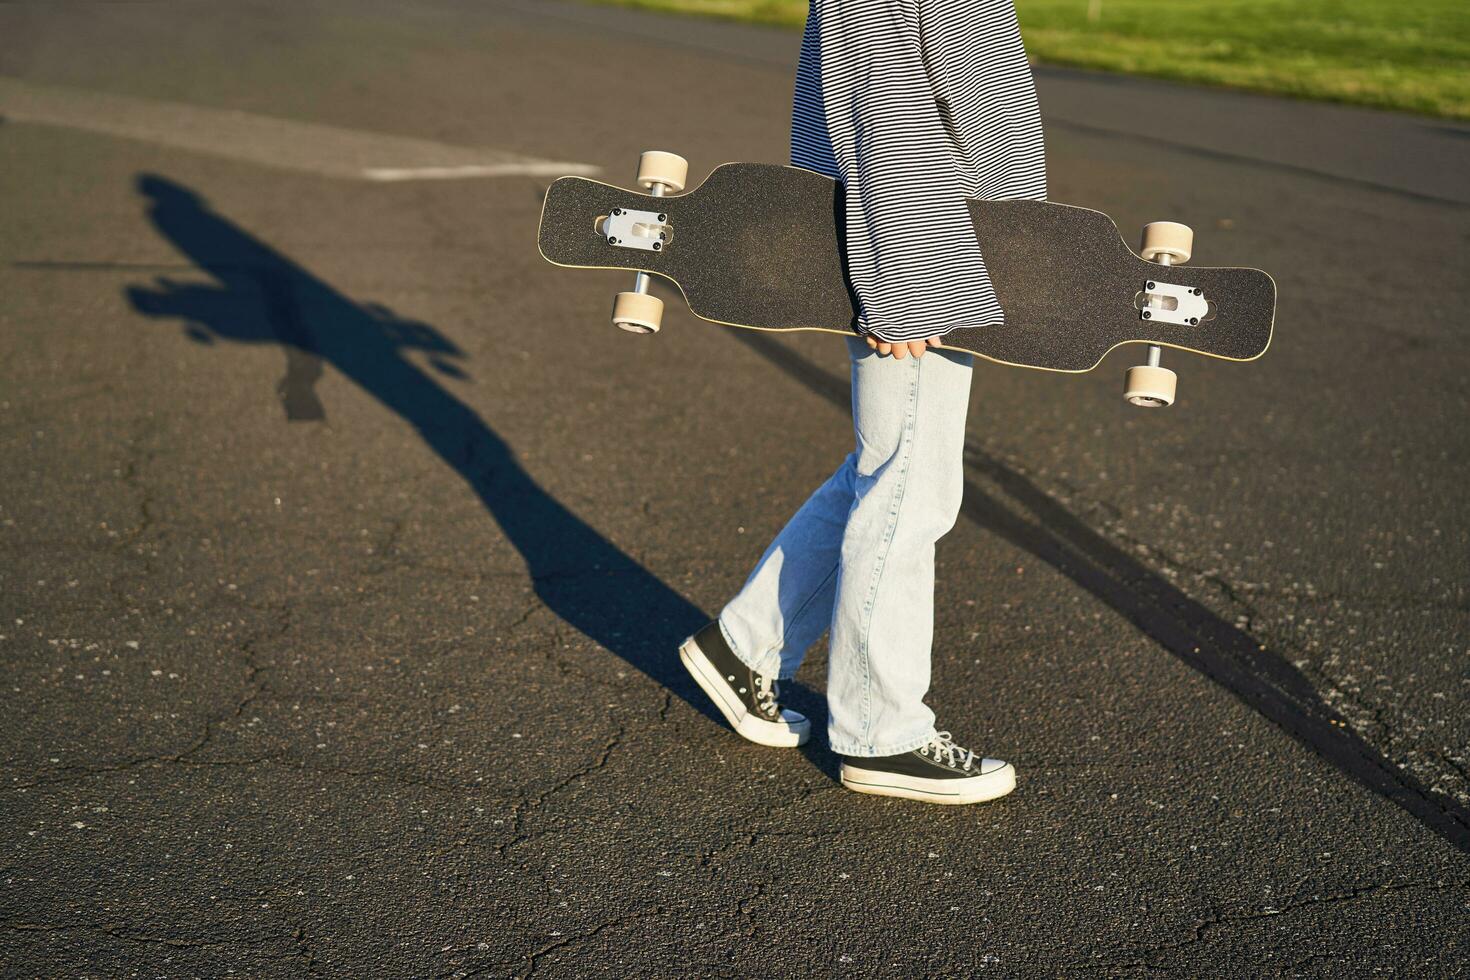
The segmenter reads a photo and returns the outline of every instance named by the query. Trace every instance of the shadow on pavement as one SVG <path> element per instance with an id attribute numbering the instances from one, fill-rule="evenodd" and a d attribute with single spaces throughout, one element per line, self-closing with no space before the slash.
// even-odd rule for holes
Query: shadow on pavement
<path id="1" fill-rule="evenodd" d="M 1345 723 L 1320 697 L 1310 682 L 1283 657 L 1192 599 L 1092 529 L 1025 477 L 991 456 L 970 439 L 966 448 L 966 465 L 1001 490 L 1012 506 L 967 478 L 962 512 L 971 520 L 1056 569 L 1138 627 L 1154 641 L 1222 687 L 1363 786 L 1400 807 L 1462 852 L 1470 853 L 1470 811 L 1424 785 L 1346 727 Z M 735 329 L 728 333 L 810 389 L 845 410 L 850 404 L 849 380 L 829 373 L 765 333 Z"/>
<path id="2" fill-rule="evenodd" d="M 464 354 L 433 327 L 399 317 L 381 306 L 359 304 L 212 210 L 206 201 L 181 185 L 157 176 L 142 176 L 137 187 L 150 202 L 148 215 L 158 231 L 219 284 L 176 283 L 165 279 L 126 290 L 133 307 L 151 317 L 184 319 L 188 335 L 200 343 L 277 344 L 287 352 L 287 374 L 277 389 L 290 419 L 322 418 L 324 414 L 312 388 L 326 361 L 411 425 L 440 458 L 465 479 L 525 561 L 537 597 L 560 618 L 722 726 L 726 725 L 680 665 L 674 652 L 678 642 L 710 618 L 554 499 L 520 466 L 509 446 L 481 419 L 406 356 L 425 352 L 437 371 L 463 378 L 454 361 Z"/>

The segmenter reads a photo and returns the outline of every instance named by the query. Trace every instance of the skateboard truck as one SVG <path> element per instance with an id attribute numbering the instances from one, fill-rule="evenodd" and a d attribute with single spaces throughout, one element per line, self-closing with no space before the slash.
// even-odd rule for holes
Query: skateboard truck
<path id="1" fill-rule="evenodd" d="M 1199 288 L 1149 280 L 1140 295 L 1141 319 L 1183 326 L 1195 326 L 1208 317 L 1208 304 Z"/>
<path id="2" fill-rule="evenodd" d="M 1207 317 L 1209 305 L 1199 289 L 1149 279 L 1141 295 L 1140 318 L 1193 327 Z M 1161 346 L 1149 344 L 1146 364 L 1128 368 L 1125 377 L 1125 399 L 1131 404 L 1141 407 L 1167 407 L 1175 401 L 1177 377 L 1174 372 L 1161 366 Z M 1164 221 L 1144 225 L 1140 254 L 1146 260 L 1168 267 L 1188 261 L 1192 253 L 1193 232 L 1187 225 Z"/>
<path id="3" fill-rule="evenodd" d="M 657 212 L 639 211 L 618 208 L 600 222 L 599 230 L 612 246 L 660 251 L 668 239 L 666 215 Z M 637 272 L 633 290 L 617 293 L 612 316 L 612 323 L 621 329 L 638 334 L 653 334 L 660 329 L 664 303 L 649 293 L 650 277 L 648 273 Z M 636 181 L 655 198 L 683 191 L 688 176 L 688 161 L 673 153 L 651 150 L 641 153 Z"/>
<path id="4" fill-rule="evenodd" d="M 611 214 L 602 221 L 600 231 L 611 245 L 648 251 L 660 251 L 667 242 L 669 233 L 666 214 L 657 212 L 614 208 Z"/>

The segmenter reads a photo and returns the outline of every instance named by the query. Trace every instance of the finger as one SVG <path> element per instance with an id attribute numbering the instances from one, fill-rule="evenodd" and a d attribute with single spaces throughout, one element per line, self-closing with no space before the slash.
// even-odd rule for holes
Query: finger
<path id="1" fill-rule="evenodd" d="M 935 336 L 926 339 L 925 343 L 932 347 L 938 348 L 943 346 L 943 338 L 940 336 Z"/>
<path id="2" fill-rule="evenodd" d="M 905 358 L 908 352 L 908 344 L 901 342 L 892 345 L 892 355 L 895 360 L 901 360 Z"/>
<path id="3" fill-rule="evenodd" d="M 876 346 L 876 349 L 881 356 L 889 356 L 892 350 L 892 346 L 885 342 L 879 341 Z"/>
<path id="4" fill-rule="evenodd" d="M 874 337 L 870 336 L 865 336 L 864 339 L 868 346 L 872 349 L 876 350 L 878 347 L 878 343 Z"/>
<path id="5" fill-rule="evenodd" d="M 910 351 L 916 359 L 921 357 L 927 348 L 925 341 L 911 341 L 908 345 Z"/>

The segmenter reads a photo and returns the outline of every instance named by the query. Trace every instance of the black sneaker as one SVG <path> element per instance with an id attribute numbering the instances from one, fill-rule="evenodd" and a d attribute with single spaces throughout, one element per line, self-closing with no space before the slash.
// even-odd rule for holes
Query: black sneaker
<path id="1" fill-rule="evenodd" d="M 686 668 L 739 735 L 753 742 L 767 746 L 792 747 L 806 743 L 810 733 L 810 724 L 807 718 L 797 712 L 781 708 L 777 700 L 779 693 L 777 681 L 755 672 L 737 658 L 726 643 L 718 622 L 713 622 L 685 641 L 680 648 L 680 658 Z"/>
<path id="2" fill-rule="evenodd" d="M 909 752 L 890 756 L 863 758 L 844 756 L 841 768 L 841 783 L 848 788 L 859 792 L 912 799 L 941 804 L 964 804 L 982 802 L 1006 795 L 1015 788 L 1015 769 L 1008 763 L 1000 760 L 976 757 L 974 753 L 956 745 L 948 732 L 938 732 L 928 744 Z"/>

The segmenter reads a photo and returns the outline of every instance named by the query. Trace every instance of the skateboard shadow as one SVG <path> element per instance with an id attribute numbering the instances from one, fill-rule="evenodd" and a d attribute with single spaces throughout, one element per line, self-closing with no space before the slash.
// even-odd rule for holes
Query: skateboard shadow
<path id="1" fill-rule="evenodd" d="M 966 466 L 989 481 L 1030 517 L 1022 517 L 972 479 L 967 479 L 961 512 L 971 521 L 1047 563 L 1120 614 L 1179 659 L 1218 684 L 1361 785 L 1398 806 L 1462 852 L 1470 853 L 1470 810 L 1424 785 L 1350 730 L 1303 675 L 1284 658 L 1194 600 L 1095 531 L 1041 489 L 969 440 L 966 446 Z M 824 370 L 769 335 L 752 330 L 732 330 L 728 333 L 811 390 L 847 411 L 850 404 L 849 380 Z"/>
<path id="2" fill-rule="evenodd" d="M 180 283 L 164 279 L 126 289 L 134 309 L 151 317 L 185 320 L 187 335 L 201 343 L 274 344 L 287 351 L 287 375 L 277 387 L 289 420 L 325 417 L 312 387 L 325 361 L 414 427 L 426 444 L 467 482 L 525 562 L 536 596 L 558 617 L 723 727 L 725 723 L 680 665 L 674 652 L 679 641 L 711 618 L 552 497 L 522 468 L 508 444 L 486 423 L 409 358 L 426 354 L 435 371 L 461 378 L 462 351 L 430 325 L 402 318 L 382 306 L 358 303 L 214 211 L 205 199 L 163 177 L 144 175 L 137 182 L 155 229 L 216 280 L 216 284 Z M 811 692 L 796 690 L 799 699 L 812 702 Z"/>

